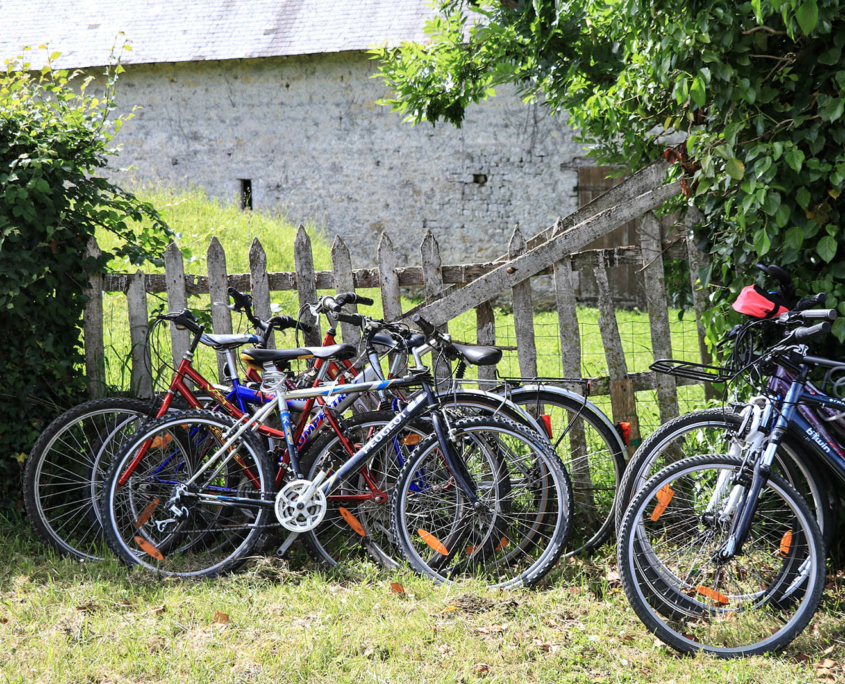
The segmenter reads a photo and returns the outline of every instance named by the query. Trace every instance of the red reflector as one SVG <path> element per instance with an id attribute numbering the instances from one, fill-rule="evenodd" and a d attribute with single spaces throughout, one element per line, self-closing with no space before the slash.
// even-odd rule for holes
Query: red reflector
<path id="1" fill-rule="evenodd" d="M 553 435 L 551 421 L 551 416 L 547 414 L 540 415 L 542 422 L 544 426 L 549 439 L 553 439 Z"/>
<path id="2" fill-rule="evenodd" d="M 621 422 L 616 424 L 626 446 L 631 446 L 631 422 Z"/>

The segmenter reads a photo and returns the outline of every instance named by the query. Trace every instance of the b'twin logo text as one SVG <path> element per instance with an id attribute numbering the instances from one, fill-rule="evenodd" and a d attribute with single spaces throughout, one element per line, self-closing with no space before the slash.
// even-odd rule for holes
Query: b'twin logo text
<path id="1" fill-rule="evenodd" d="M 823 441 L 817 433 L 811 428 L 806 429 L 806 433 L 810 438 L 814 442 L 824 451 L 827 453 L 831 453 L 831 450 L 828 444 Z"/>

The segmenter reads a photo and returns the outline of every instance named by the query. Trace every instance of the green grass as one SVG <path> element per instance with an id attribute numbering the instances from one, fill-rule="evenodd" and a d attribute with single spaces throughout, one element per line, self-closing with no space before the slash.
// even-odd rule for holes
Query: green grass
<path id="1" fill-rule="evenodd" d="M 804 634 L 782 655 L 725 662 L 708 657 L 682 658 L 655 640 L 634 617 L 614 575 L 610 548 L 587 560 L 570 560 L 559 566 L 539 589 L 501 593 L 470 584 L 438 587 L 407 572 L 386 573 L 366 563 L 327 574 L 309 565 L 257 558 L 235 575 L 208 581 L 160 581 L 111 561 L 84 565 L 48 554 L 23 525 L 4 521 L 0 526 L 0 646 L 0 681 L 17 683 L 140 682 L 172 683 L 269 682 L 665 682 L 765 682 L 771 684 L 817 681 L 812 665 L 825 657 L 841 663 L 845 654 L 841 632 L 843 578 L 831 578 L 823 610 Z M 215 622 L 216 612 L 228 614 L 228 625 Z M 391 582 L 402 583 L 404 594 L 391 591 Z"/>
<path id="2" fill-rule="evenodd" d="M 177 242 L 185 253 L 185 271 L 196 274 L 206 274 L 205 252 L 212 235 L 220 240 L 226 252 L 228 273 L 249 273 L 248 253 L 253 238 L 258 237 L 267 253 L 268 271 L 294 271 L 293 245 L 296 229 L 282 215 L 244 211 L 206 198 L 200 189 L 176 193 L 168 191 L 141 189 L 140 195 L 158 207 L 177 234 Z M 104 297 L 105 339 L 108 383 L 127 390 L 130 384 L 130 342 L 125 297 L 122 293 L 110 293 Z M 629 372 L 646 371 L 652 359 L 648 315 L 642 312 L 619 310 L 617 317 Z M 539 374 L 545 376 L 563 376 L 557 318 L 554 312 L 538 311 L 535 316 Z M 598 323 L 598 310 L 581 307 L 578 313 L 581 331 L 583 373 L 589 376 L 606 375 L 606 364 Z M 693 319 L 689 316 L 683 321 L 677 320 L 677 311 L 671 311 L 674 356 L 695 360 L 698 355 L 698 338 Z M 334 239 L 310 225 L 307 229 L 311 237 L 315 268 L 331 270 L 330 241 Z M 638 412 L 644 435 L 659 424 L 656 400 L 653 391 L 638 394 Z M 475 313 L 471 310 L 450 322 L 450 331 L 456 339 L 475 342 Z M 508 311 L 496 309 L 497 342 L 504 345 L 516 345 L 512 316 Z M 296 292 L 271 292 L 271 299 L 281 312 L 295 315 L 299 307 Z M 678 390 L 682 410 L 689 410 L 704 400 L 701 387 L 686 387 Z M 201 346 L 195 364 L 209 377 L 216 377 L 216 365 L 212 351 Z M 508 351 L 498 369 L 502 375 L 519 375 L 519 369 L 516 351 Z M 148 295 L 148 306 L 151 312 L 157 308 L 166 309 L 166 295 Z M 365 311 L 381 316 L 379 290 L 360 290 L 378 303 Z M 209 296 L 195 296 L 188 302 L 194 309 L 209 309 Z M 598 397 L 594 400 L 604 411 L 611 412 L 608 397 Z M 277 336 L 277 346 L 294 344 L 293 335 Z M 104 250 L 114 243 L 107 234 L 98 238 Z M 131 270 L 128 265 L 114 262 L 112 268 L 119 271 Z M 405 298 L 402 305 L 406 310 L 419 301 Z M 238 329 L 246 330 L 246 321 L 232 321 Z M 352 263 L 356 267 L 372 266 L 372 263 Z"/>

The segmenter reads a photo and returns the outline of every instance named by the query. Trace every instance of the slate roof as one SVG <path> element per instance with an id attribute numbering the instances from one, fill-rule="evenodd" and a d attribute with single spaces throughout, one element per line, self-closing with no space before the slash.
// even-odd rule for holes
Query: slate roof
<path id="1" fill-rule="evenodd" d="M 426 0 L 0 0 L 0 61 L 17 56 L 25 45 L 33 47 L 30 60 L 35 68 L 39 66 L 35 48 L 44 43 L 63 54 L 57 64 L 65 69 L 105 65 L 117 34 L 122 30 L 131 42 L 132 51 L 124 53 L 123 64 L 239 59 L 363 50 L 386 43 L 396 45 L 406 40 L 424 41 L 424 22 L 433 13 Z"/>

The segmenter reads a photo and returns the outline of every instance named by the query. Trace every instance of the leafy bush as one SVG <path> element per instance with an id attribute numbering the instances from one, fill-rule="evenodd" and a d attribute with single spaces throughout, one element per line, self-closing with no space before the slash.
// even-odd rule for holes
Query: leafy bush
<path id="1" fill-rule="evenodd" d="M 713 339 L 731 323 L 728 306 L 740 289 L 760 276 L 753 267 L 760 260 L 777 262 L 792 270 L 801 294 L 828 291 L 831 304 L 845 314 L 845 239 L 839 198 L 845 183 L 845 75 L 841 60 L 845 39 L 845 14 L 842 0 L 571 0 L 440 0 L 438 17 L 429 23 L 430 43 L 377 50 L 382 77 L 396 95 L 386 102 L 415 122 L 444 120 L 460 125 L 466 106 L 492 95 L 501 84 L 512 84 L 527 98 L 538 98 L 555 112 L 566 112 L 599 162 L 638 168 L 662 155 L 673 135 L 685 141 L 676 156 L 692 179 L 685 186 L 690 199 L 706 214 L 698 236 L 712 253 L 712 266 L 702 280 L 712 284 L 710 334 Z M 845 341 L 845 316 L 833 325 L 838 340 Z M 473 11 L 481 14 L 483 21 L 473 22 Z"/>
<path id="2" fill-rule="evenodd" d="M 0 443 L 4 451 L 0 463 L 0 484 L 8 490 L 16 485 L 18 466 L 43 428 L 58 412 L 86 398 L 81 323 L 90 273 L 102 269 L 112 254 L 95 259 L 87 254 L 88 243 L 98 229 L 105 229 L 121 238 L 115 252 L 137 263 L 163 250 L 168 232 L 153 208 L 95 173 L 106 166 L 111 153 L 108 146 L 124 120 L 108 117 L 114 108 L 114 85 L 121 66 L 114 58 L 104 74 L 104 90 L 98 98 L 86 93 L 94 77 L 52 69 L 53 53 L 38 72 L 22 59 L 6 61 L 0 76 L 0 326 L 0 374 L 1 380 Z M 148 220 L 143 229 L 134 228 L 145 216 Z"/>

